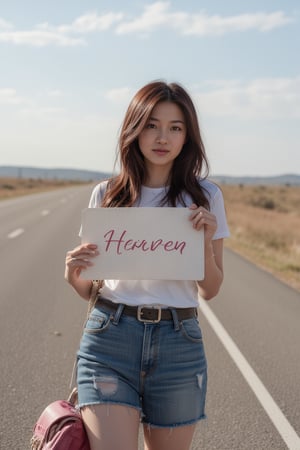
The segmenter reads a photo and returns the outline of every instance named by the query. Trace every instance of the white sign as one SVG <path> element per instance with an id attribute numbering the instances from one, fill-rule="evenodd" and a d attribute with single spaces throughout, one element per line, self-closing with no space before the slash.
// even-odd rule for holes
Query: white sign
<path id="1" fill-rule="evenodd" d="M 82 214 L 82 243 L 97 244 L 100 255 L 93 259 L 93 266 L 82 272 L 82 277 L 86 279 L 127 279 L 132 280 L 145 279 L 182 280 L 200 280 L 204 278 L 204 235 L 202 230 L 198 231 L 193 228 L 189 216 L 192 212 L 187 208 L 162 208 L 158 207 L 146 208 L 123 207 L 119 208 L 89 208 L 84 210 Z"/>

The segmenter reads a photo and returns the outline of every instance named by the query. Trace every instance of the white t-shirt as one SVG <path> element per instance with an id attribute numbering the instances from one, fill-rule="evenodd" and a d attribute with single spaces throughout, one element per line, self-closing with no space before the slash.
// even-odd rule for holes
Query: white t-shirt
<path id="1" fill-rule="evenodd" d="M 105 280 L 101 292 L 103 297 L 117 303 L 121 303 L 129 305 L 146 305 L 157 304 L 163 307 L 175 307 L 182 308 L 198 306 L 198 289 L 196 281 L 184 280 Z M 213 239 L 219 239 L 228 237 L 229 233 L 226 218 L 222 193 L 220 189 L 214 184 L 207 180 L 201 180 L 200 183 L 206 193 L 210 206 L 210 211 L 216 216 L 217 222 L 217 229 Z M 155 207 L 160 206 L 160 202 L 166 193 L 166 188 L 150 188 L 142 185 L 141 195 L 135 206 L 142 207 Z M 89 208 L 93 208 L 100 207 L 107 185 L 107 180 L 97 185 L 93 190 L 89 204 Z M 187 194 L 182 196 L 188 208 L 193 202 L 190 196 Z M 178 203 L 177 207 L 185 207 Z"/>

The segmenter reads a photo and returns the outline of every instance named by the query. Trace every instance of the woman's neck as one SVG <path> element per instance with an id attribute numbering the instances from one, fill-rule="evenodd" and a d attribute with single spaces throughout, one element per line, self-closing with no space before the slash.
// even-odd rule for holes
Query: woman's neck
<path id="1" fill-rule="evenodd" d="M 152 171 L 148 171 L 146 178 L 143 184 L 144 186 L 152 188 L 157 188 L 164 187 L 168 184 L 170 172 L 166 172 L 165 170 L 150 170 Z"/>

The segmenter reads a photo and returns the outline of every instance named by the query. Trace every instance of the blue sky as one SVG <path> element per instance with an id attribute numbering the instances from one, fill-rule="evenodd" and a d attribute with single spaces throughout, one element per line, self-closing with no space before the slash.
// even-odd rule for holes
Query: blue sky
<path id="1" fill-rule="evenodd" d="M 155 1 L 46 0 L 8 1 L 0 0 L 0 165 L 31 165 L 47 167 L 66 167 L 112 171 L 115 158 L 118 132 L 127 106 L 133 94 L 144 84 L 155 79 L 181 82 L 190 93 L 196 105 L 212 174 L 243 175 L 272 175 L 286 173 L 300 173 L 300 5 L 298 1 L 261 0 Z"/>

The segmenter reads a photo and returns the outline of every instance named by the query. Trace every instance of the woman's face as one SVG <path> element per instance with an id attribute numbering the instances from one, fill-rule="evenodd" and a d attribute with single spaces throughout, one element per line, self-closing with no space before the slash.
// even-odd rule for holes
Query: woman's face
<path id="1" fill-rule="evenodd" d="M 170 171 L 175 158 L 179 155 L 186 140 L 186 125 L 183 113 L 177 104 L 168 101 L 164 101 L 157 104 L 153 109 L 149 119 L 145 127 L 140 134 L 138 140 L 140 150 L 143 155 L 148 170 L 157 166 L 164 167 Z"/>

